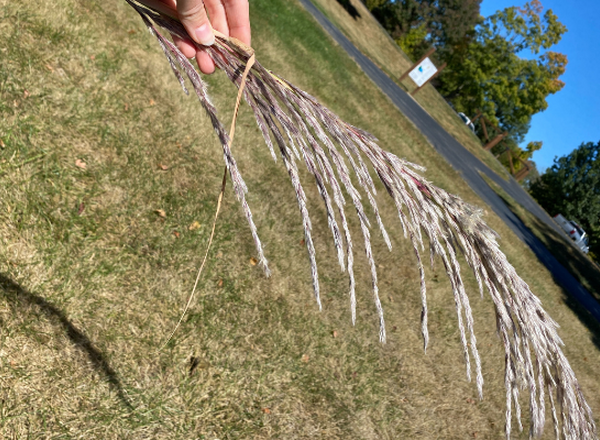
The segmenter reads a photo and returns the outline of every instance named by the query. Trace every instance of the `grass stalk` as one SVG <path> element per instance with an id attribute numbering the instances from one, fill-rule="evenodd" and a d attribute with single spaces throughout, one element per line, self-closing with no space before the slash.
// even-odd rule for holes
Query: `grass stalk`
<path id="1" fill-rule="evenodd" d="M 541 436 L 545 423 L 545 387 L 548 392 L 555 430 L 568 439 L 596 438 L 596 429 L 591 411 L 581 391 L 577 380 L 561 348 L 563 344 L 557 332 L 558 325 L 543 309 L 540 301 L 516 272 L 498 246 L 496 233 L 483 222 L 481 210 L 431 184 L 418 173 L 425 169 L 382 149 L 374 136 L 345 122 L 310 95 L 255 62 L 247 73 L 246 86 L 242 87 L 245 71 L 254 51 L 237 40 L 217 34 L 215 44 L 209 47 L 199 46 L 241 91 L 252 112 L 275 161 L 277 149 L 295 191 L 304 231 L 316 302 L 321 310 L 318 269 L 306 194 L 299 173 L 298 162 L 302 162 L 313 177 L 326 210 L 329 225 L 341 268 L 349 273 L 352 322 L 356 319 L 356 299 L 354 273 L 354 247 L 346 210 L 349 203 L 356 213 L 371 274 L 373 299 L 379 318 L 379 340 L 386 341 L 385 321 L 379 294 L 377 268 L 371 246 L 372 223 L 362 201 L 366 197 L 384 240 L 391 250 L 391 244 L 377 206 L 375 185 L 369 170 L 373 169 L 395 206 L 405 237 L 412 242 L 421 278 L 422 330 L 425 348 L 428 340 L 427 321 L 427 300 L 421 253 L 425 252 L 425 238 L 428 242 L 432 264 L 436 255 L 440 257 L 452 288 L 467 376 L 471 380 L 471 362 L 474 361 L 475 380 L 479 395 L 483 397 L 483 378 L 470 303 L 461 275 L 459 254 L 463 255 L 478 282 L 481 296 L 487 288 L 495 308 L 496 326 L 505 350 L 506 436 L 510 437 L 514 413 L 518 426 L 522 430 L 520 395 L 522 388 L 529 391 L 529 417 L 531 421 L 531 436 Z M 247 188 L 231 150 L 231 138 L 220 121 L 200 75 L 175 45 L 160 33 L 159 27 L 193 44 L 179 21 L 161 12 L 134 0 L 126 0 L 139 14 L 158 41 L 184 91 L 188 93 L 184 79 L 185 73 L 209 117 L 223 149 L 224 160 L 236 194 L 249 225 L 261 266 L 269 276 L 268 263 L 246 198 Z"/>

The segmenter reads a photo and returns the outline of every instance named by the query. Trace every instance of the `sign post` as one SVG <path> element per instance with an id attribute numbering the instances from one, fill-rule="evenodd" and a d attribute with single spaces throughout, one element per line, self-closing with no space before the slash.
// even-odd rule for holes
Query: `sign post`
<path id="1" fill-rule="evenodd" d="M 411 96 L 413 96 L 420 90 L 446 67 L 446 63 L 443 64 L 438 70 L 435 66 L 428 58 L 420 64 L 424 65 L 427 61 L 434 68 L 433 72 L 429 66 L 425 65 L 425 67 L 419 66 L 415 70 L 411 71 L 409 75 L 418 86 L 418 88 L 411 92 Z M 413 74 L 417 79 L 413 79 Z M 415 72 L 419 72 L 418 74 Z"/>
<path id="2" fill-rule="evenodd" d="M 509 134 L 506 132 L 502 132 L 504 133 L 499 134 L 490 142 L 484 146 L 485 151 L 486 150 L 490 150 L 496 145 Z"/>
<path id="3" fill-rule="evenodd" d="M 433 78 L 446 67 L 446 62 L 438 69 L 428 57 L 436 51 L 435 47 L 432 47 L 409 69 L 397 80 L 400 82 L 409 76 L 418 87 L 410 93 L 412 97 Z"/>
<path id="4" fill-rule="evenodd" d="M 399 82 L 403 81 L 409 74 L 412 70 L 413 70 L 422 62 L 435 52 L 436 48 L 432 47 L 409 69 L 398 79 Z"/>

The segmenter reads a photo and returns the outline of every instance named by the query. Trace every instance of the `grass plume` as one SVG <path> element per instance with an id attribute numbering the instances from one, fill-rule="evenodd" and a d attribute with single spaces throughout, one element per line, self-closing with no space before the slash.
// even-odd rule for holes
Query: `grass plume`
<path id="1" fill-rule="evenodd" d="M 354 274 L 354 245 L 348 221 L 347 206 L 351 205 L 358 218 L 365 252 L 371 271 L 373 298 L 379 317 L 379 338 L 384 343 L 386 339 L 385 321 L 379 294 L 377 270 L 371 246 L 371 222 L 364 203 L 365 196 L 383 238 L 391 250 L 391 245 L 376 202 L 376 188 L 370 169 L 376 174 L 395 205 L 404 236 L 412 242 L 421 279 L 422 331 L 425 349 L 428 343 L 426 290 L 422 255 L 428 247 L 432 266 L 436 256 L 440 257 L 452 288 L 467 376 L 470 381 L 473 368 L 479 396 L 483 396 L 483 378 L 469 299 L 461 275 L 459 254 L 463 255 L 478 283 L 481 296 L 486 289 L 494 303 L 497 329 L 505 349 L 506 436 L 510 437 L 514 417 L 521 430 L 520 390 L 528 389 L 531 426 L 530 436 L 540 436 L 543 431 L 548 399 L 557 436 L 569 439 L 596 438 L 596 430 L 591 411 L 581 391 L 577 380 L 562 350 L 556 322 L 544 311 L 539 300 L 516 272 L 499 248 L 496 234 L 484 223 L 480 210 L 428 182 L 418 173 L 424 169 L 382 149 L 372 135 L 343 121 L 308 94 L 255 62 L 248 75 L 243 93 L 244 99 L 251 108 L 273 159 L 281 158 L 294 188 L 302 221 L 310 264 L 315 298 L 320 310 L 321 306 L 318 270 L 310 215 L 306 204 L 307 198 L 300 177 L 298 163 L 302 162 L 314 179 L 326 210 L 330 230 L 341 268 L 348 271 L 350 308 L 353 324 L 356 319 L 356 286 Z M 188 94 L 183 75 L 190 80 L 195 92 L 208 115 L 223 148 L 224 159 L 237 197 L 249 224 L 261 266 L 269 276 L 268 263 L 246 198 L 247 188 L 231 150 L 231 139 L 218 117 L 201 76 L 174 44 L 160 33 L 159 28 L 191 42 L 183 27 L 176 19 L 132 0 L 126 0 L 140 15 L 159 43 L 183 89 Z M 208 47 L 200 46 L 236 86 L 240 87 L 247 61 L 253 54 L 252 50 L 235 39 L 217 35 L 215 45 Z"/>

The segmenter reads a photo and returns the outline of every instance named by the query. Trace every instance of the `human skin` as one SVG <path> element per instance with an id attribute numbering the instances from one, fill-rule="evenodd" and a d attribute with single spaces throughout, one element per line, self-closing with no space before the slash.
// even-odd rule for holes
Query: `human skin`
<path id="1" fill-rule="evenodd" d="M 249 4 L 247 0 L 140 0 L 140 2 L 169 14 L 177 16 L 184 26 L 191 38 L 197 43 L 207 46 L 214 44 L 214 37 L 213 28 L 226 36 L 235 37 L 250 47 L 251 35 L 249 17 Z M 192 44 L 174 36 L 174 41 L 185 56 L 189 58 L 195 57 L 201 71 L 206 74 L 214 73 L 215 65 L 206 52 L 196 49 Z"/>

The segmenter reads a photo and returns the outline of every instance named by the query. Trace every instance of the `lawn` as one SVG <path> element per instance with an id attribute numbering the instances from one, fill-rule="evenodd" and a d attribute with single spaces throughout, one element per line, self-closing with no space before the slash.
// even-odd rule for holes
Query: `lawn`
<path id="1" fill-rule="evenodd" d="M 464 270 L 465 281 L 470 292 L 484 375 L 484 399 L 479 402 L 475 385 L 467 382 L 452 292 L 440 261 L 427 273 L 430 344 L 425 354 L 420 331 L 419 275 L 410 243 L 404 239 L 394 210 L 380 186 L 380 206 L 395 250 L 389 254 L 382 239 L 372 234 L 389 334 L 387 345 L 378 343 L 378 325 L 365 259 L 357 251 L 358 325 L 351 326 L 347 276 L 339 271 L 324 211 L 306 172 L 301 173 L 307 191 L 320 270 L 324 308 L 320 313 L 313 298 L 309 266 L 296 199 L 281 161 L 274 163 L 248 108 L 241 107 L 233 150 L 249 189 L 248 198 L 273 274 L 267 279 L 257 265 L 250 231 L 229 184 L 213 245 L 195 302 L 169 344 L 159 351 L 180 317 L 206 247 L 224 167 L 222 153 L 210 123 L 195 98 L 184 96 L 157 44 L 133 10 L 123 1 L 64 0 L 29 2 L 0 1 L 0 423 L 0 438 L 168 439 L 302 438 L 361 439 L 501 438 L 505 426 L 504 352 L 495 330 L 493 305 L 488 297 L 479 300 L 476 281 Z M 485 209 L 481 200 L 294 0 L 252 0 L 253 45 L 261 63 L 311 93 L 346 120 L 374 133 L 385 148 L 404 158 L 428 166 L 427 179 Z M 600 338 L 569 306 L 563 292 L 529 250 L 493 213 L 486 214 L 487 222 L 502 235 L 502 249 L 560 326 L 566 354 L 596 415 L 600 414 Z M 221 72 L 208 78 L 211 96 L 224 121 L 230 120 L 236 92 Z M 544 439 L 553 437 L 552 425 L 547 423 Z"/>

